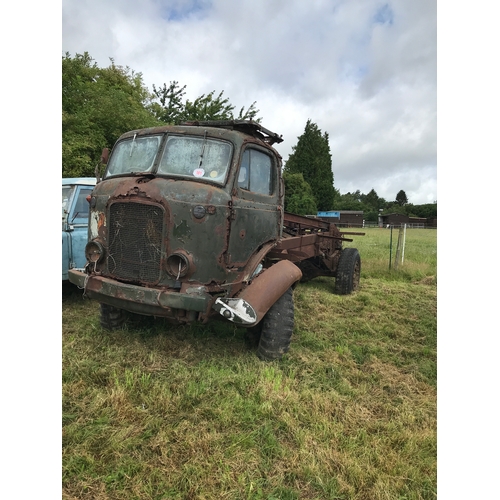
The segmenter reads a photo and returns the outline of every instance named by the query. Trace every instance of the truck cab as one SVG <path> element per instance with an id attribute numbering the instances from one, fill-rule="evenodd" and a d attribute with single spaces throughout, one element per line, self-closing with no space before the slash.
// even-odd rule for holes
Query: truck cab
<path id="1" fill-rule="evenodd" d="M 137 313 L 166 317 L 180 322 L 205 321 L 212 315 L 215 300 L 236 296 L 264 266 L 262 260 L 281 237 L 283 218 L 283 184 L 281 180 L 281 158 L 271 144 L 282 140 L 279 136 L 250 121 L 193 122 L 179 126 L 166 126 L 132 131 L 124 134 L 117 141 L 110 156 L 103 152 L 106 169 L 102 180 L 96 186 L 90 199 L 89 242 L 85 250 L 87 262 L 86 272 L 92 279 L 87 281 L 86 293 L 111 306 Z M 82 272 L 70 273 L 70 281 L 82 283 Z"/>
<path id="2" fill-rule="evenodd" d="M 96 183 L 96 178 L 62 178 L 62 281 L 68 281 L 68 269 L 77 268 L 83 268 L 86 263 L 85 252 L 84 252 L 88 239 L 88 229 L 89 203 L 87 199 L 90 195 Z"/>

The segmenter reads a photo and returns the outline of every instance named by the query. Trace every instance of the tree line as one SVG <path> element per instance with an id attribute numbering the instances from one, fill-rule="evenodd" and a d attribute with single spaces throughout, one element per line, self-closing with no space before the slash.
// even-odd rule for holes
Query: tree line
<path id="1" fill-rule="evenodd" d="M 168 124 L 177 124 L 189 120 L 216 120 L 249 119 L 260 122 L 255 102 L 235 113 L 235 108 L 225 96 L 223 90 L 218 94 L 214 91 L 197 97 L 193 102 L 186 98 L 185 85 L 181 87 L 177 81 L 162 84 L 151 91 L 144 85 L 142 75 L 129 68 L 116 65 L 112 59 L 110 65 L 105 68 L 100 68 L 89 54 L 85 53 L 73 56 L 66 52 L 62 59 L 62 172 L 64 177 L 92 176 L 105 146 L 111 148 L 122 133 L 131 130 Z"/>
<path id="2" fill-rule="evenodd" d="M 400 190 L 392 201 L 388 201 L 378 196 L 374 188 L 367 194 L 363 194 L 358 190 L 352 193 L 341 194 L 334 186 L 334 182 L 328 133 L 321 131 L 316 124 L 308 119 L 303 134 L 299 137 L 284 168 L 285 196 L 285 211 L 305 215 L 315 214 L 319 211 L 342 210 L 363 211 L 365 220 L 369 222 L 377 222 L 380 212 L 389 213 L 399 213 L 414 217 L 421 217 L 428 218 L 437 217 L 437 203 L 420 205 L 414 205 L 410 203 L 404 190 Z"/>
<path id="3" fill-rule="evenodd" d="M 186 85 L 182 86 L 176 81 L 152 86 L 152 92 L 145 85 L 141 74 L 128 67 L 118 66 L 112 58 L 108 67 L 100 68 L 88 52 L 73 57 L 67 52 L 62 59 L 62 177 L 76 177 L 93 176 L 104 146 L 111 148 L 122 133 L 131 130 L 168 124 L 176 124 L 191 120 L 222 120 L 245 119 L 262 122 L 255 101 L 248 106 L 244 106 L 236 112 L 235 107 L 222 91 L 203 94 L 192 101 L 186 98 Z M 339 210 L 363 210 L 367 221 L 376 221 L 380 210 L 402 213 L 419 217 L 433 217 L 437 215 L 437 203 L 425 205 L 411 205 L 402 189 L 397 193 L 394 201 L 387 201 L 379 197 L 373 189 L 366 195 L 359 192 L 342 194 L 334 188 L 334 180 L 328 133 L 322 131 L 309 119 L 302 134 L 285 164 L 283 172 L 286 193 L 285 210 L 299 214 L 314 214 L 318 211 Z"/>

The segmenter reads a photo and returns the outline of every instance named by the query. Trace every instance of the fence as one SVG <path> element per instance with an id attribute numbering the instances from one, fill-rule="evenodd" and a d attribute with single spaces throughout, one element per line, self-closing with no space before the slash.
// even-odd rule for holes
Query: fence
<path id="1" fill-rule="evenodd" d="M 334 223 L 339 228 L 343 227 L 374 228 L 397 228 L 406 226 L 407 228 L 418 229 L 438 229 L 435 225 L 424 223 L 404 223 L 392 224 L 380 225 L 379 223 L 372 221 L 365 221 L 364 224 L 338 223 Z"/>
<path id="2" fill-rule="evenodd" d="M 365 224 L 364 228 L 365 227 L 377 227 L 390 229 L 391 228 L 395 229 L 393 228 L 399 229 L 397 228 L 403 227 L 415 229 L 436 229 L 438 228 L 434 225 L 421 223 L 404 223 L 390 224 L 382 225 L 373 223 L 371 224 Z"/>

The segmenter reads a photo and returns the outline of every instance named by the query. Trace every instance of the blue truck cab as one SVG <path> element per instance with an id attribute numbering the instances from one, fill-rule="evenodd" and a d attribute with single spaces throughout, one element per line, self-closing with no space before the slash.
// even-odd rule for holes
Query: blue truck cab
<path id="1" fill-rule="evenodd" d="M 91 194 L 96 182 L 96 178 L 62 178 L 62 281 L 68 281 L 68 270 L 75 268 L 82 268 L 86 265 L 85 246 L 88 240 L 88 231 L 89 203 L 86 198 Z"/>

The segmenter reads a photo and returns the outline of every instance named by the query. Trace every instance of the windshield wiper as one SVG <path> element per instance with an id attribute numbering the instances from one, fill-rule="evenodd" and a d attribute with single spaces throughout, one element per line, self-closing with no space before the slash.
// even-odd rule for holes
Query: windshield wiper
<path id="1" fill-rule="evenodd" d="M 133 138 L 132 145 L 131 145 L 129 157 L 133 156 L 132 155 L 133 149 L 134 149 L 135 141 L 137 134 L 138 133 L 135 133 Z"/>
<path id="2" fill-rule="evenodd" d="M 198 168 L 201 168 L 203 161 L 204 153 L 207 140 L 207 132 L 205 129 L 204 138 L 204 139 L 200 156 L 200 160 L 199 163 Z"/>
<path id="3" fill-rule="evenodd" d="M 80 215 L 80 212 L 76 212 L 72 219 L 71 220 L 70 224 L 73 224 L 74 220 Z"/>

